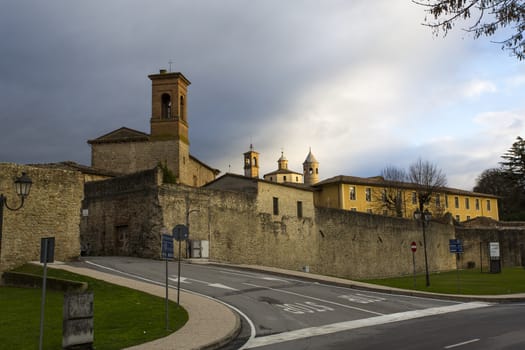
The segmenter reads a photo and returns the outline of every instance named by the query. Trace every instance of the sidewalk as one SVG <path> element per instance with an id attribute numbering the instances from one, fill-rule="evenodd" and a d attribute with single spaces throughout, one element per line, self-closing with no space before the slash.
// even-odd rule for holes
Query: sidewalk
<path id="1" fill-rule="evenodd" d="M 240 320 L 238 315 L 225 305 L 208 298 L 186 292 L 180 290 L 180 303 L 187 311 L 189 315 L 189 320 L 182 328 L 168 336 L 143 344 L 125 349 L 126 350 L 176 350 L 216 349 L 234 339 L 240 330 Z M 109 274 L 91 269 L 72 266 L 58 263 L 49 265 L 50 267 L 64 270 L 102 280 L 110 283 L 135 289 L 164 298 L 166 293 L 164 287 Z M 168 296 L 170 300 L 176 301 L 176 291 L 170 288 Z"/>

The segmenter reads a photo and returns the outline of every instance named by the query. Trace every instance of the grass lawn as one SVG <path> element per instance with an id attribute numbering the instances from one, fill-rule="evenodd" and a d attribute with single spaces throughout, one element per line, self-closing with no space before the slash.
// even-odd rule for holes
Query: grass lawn
<path id="1" fill-rule="evenodd" d="M 65 271 L 48 268 L 48 276 L 57 278 L 87 282 L 90 290 L 94 292 L 94 348 L 103 350 L 120 349 L 163 337 L 183 326 L 188 320 L 187 312 L 175 303 L 169 302 L 170 331 L 166 331 L 165 316 L 165 299 L 156 297 L 145 293 Z M 40 319 L 41 289 L 35 289 L 0 287 L 0 348 L 4 349 L 31 350 L 38 348 Z M 63 292 L 52 291 L 48 289 L 46 298 L 43 349 L 62 349 L 62 332 Z M 42 275 L 42 266 L 26 265 L 16 271 Z"/>
<path id="2" fill-rule="evenodd" d="M 501 273 L 482 273 L 478 270 L 467 270 L 453 271 L 430 274 L 430 287 L 425 287 L 425 275 L 416 275 L 416 290 L 439 293 L 454 294 L 487 295 L 509 294 L 516 293 L 525 293 L 525 270 L 522 266 L 512 268 L 503 268 Z M 407 276 L 396 278 L 361 280 L 364 282 L 405 289 L 414 290 L 414 280 L 413 276 Z"/>

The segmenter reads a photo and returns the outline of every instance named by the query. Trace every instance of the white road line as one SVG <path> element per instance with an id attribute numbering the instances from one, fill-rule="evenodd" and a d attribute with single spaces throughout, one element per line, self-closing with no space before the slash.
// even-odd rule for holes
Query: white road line
<path id="1" fill-rule="evenodd" d="M 315 300 L 321 302 L 339 306 L 345 308 L 356 310 L 376 315 L 384 315 L 384 314 L 364 309 L 352 306 L 331 301 L 310 296 L 302 294 L 289 291 L 272 288 L 249 283 L 243 283 L 243 284 L 251 286 L 258 288 L 266 289 L 282 293 L 299 296 L 303 298 L 305 298 Z"/>
<path id="2" fill-rule="evenodd" d="M 443 347 L 445 348 L 443 349 L 449 349 L 461 346 L 472 343 L 479 341 L 481 340 L 478 338 L 470 340 L 455 344 Z"/>
<path id="3" fill-rule="evenodd" d="M 288 341 L 330 334 L 338 332 L 371 326 L 396 322 L 435 315 L 480 308 L 489 306 L 492 304 L 480 302 L 471 302 L 462 304 L 411 311 L 373 317 L 368 318 L 331 324 L 318 327 L 312 327 L 263 337 L 259 337 L 249 341 L 245 346 L 246 349 L 255 348 Z"/>

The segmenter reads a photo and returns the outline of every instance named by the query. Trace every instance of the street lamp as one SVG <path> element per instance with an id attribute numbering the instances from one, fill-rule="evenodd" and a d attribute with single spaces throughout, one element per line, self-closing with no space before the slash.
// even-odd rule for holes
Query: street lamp
<path id="1" fill-rule="evenodd" d="M 426 286 L 427 287 L 431 286 L 430 285 L 429 273 L 428 266 L 427 250 L 426 239 L 426 227 L 431 219 L 432 215 L 427 209 L 422 213 L 418 208 L 414 213 L 414 219 L 422 222 L 423 238 L 424 253 L 425 263 Z"/>
<path id="2" fill-rule="evenodd" d="M 29 195 L 32 183 L 32 181 L 27 175 L 23 171 L 21 176 L 16 178 L 14 182 L 15 190 L 17 194 L 21 199 L 20 206 L 11 208 L 7 203 L 7 197 L 0 193 L 0 253 L 1 251 L 2 238 L 3 220 L 3 210 L 4 206 L 11 211 L 15 211 L 21 209 L 24 203 L 25 198 Z"/>

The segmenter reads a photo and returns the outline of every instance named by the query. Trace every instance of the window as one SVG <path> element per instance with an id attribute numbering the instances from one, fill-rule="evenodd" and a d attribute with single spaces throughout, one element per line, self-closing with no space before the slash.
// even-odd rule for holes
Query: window
<path id="1" fill-rule="evenodd" d="M 368 208 L 367 208 L 366 212 L 369 214 L 372 214 L 372 209 Z"/>
<path id="2" fill-rule="evenodd" d="M 171 99 L 170 95 L 165 93 L 161 97 L 161 119 L 170 119 L 171 117 Z"/>
<path id="3" fill-rule="evenodd" d="M 387 201 L 387 190 L 385 189 L 383 189 L 382 194 L 382 200 L 385 204 Z"/>
<path id="4" fill-rule="evenodd" d="M 277 197 L 273 197 L 273 215 L 279 215 L 279 201 Z"/>
<path id="5" fill-rule="evenodd" d="M 417 194 L 416 192 L 412 192 L 412 204 L 417 204 Z"/>
<path id="6" fill-rule="evenodd" d="M 303 210 L 302 203 L 303 205 L 302 201 L 297 201 L 297 216 L 298 218 L 302 218 L 303 216 Z"/>
<path id="7" fill-rule="evenodd" d="M 459 199 L 456 195 L 454 198 L 455 206 L 455 208 L 459 208 Z"/>
<path id="8" fill-rule="evenodd" d="M 296 176 L 296 182 L 299 182 L 298 176 Z"/>
<path id="9" fill-rule="evenodd" d="M 448 201 L 448 197 L 449 196 L 445 195 L 445 207 L 448 208 L 449 206 Z"/>
<path id="10" fill-rule="evenodd" d="M 351 211 L 352 211 L 356 212 L 357 210 L 357 208 L 353 207 L 352 206 Z"/>
<path id="11" fill-rule="evenodd" d="M 468 216 L 467 215 L 466 220 L 470 220 L 471 218 L 472 217 Z"/>
<path id="12" fill-rule="evenodd" d="M 286 182 L 287 178 L 285 174 L 283 177 L 283 181 Z"/>
<path id="13" fill-rule="evenodd" d="M 436 207 L 439 208 L 441 207 L 441 201 L 440 194 L 436 194 Z"/>
<path id="14" fill-rule="evenodd" d="M 460 216 L 458 215 L 456 215 L 456 221 L 460 222 Z"/>
<path id="15" fill-rule="evenodd" d="M 253 157 L 253 164 L 256 168 L 257 166 L 257 158 L 255 157 Z"/>
<path id="16" fill-rule="evenodd" d="M 476 210 L 480 210 L 480 206 L 479 199 L 475 199 L 475 206 Z"/>
<path id="17" fill-rule="evenodd" d="M 470 209 L 470 203 L 469 198 L 465 198 L 465 207 L 466 209 Z"/>
<path id="18" fill-rule="evenodd" d="M 487 200 L 487 211 L 490 211 L 491 209 L 491 204 L 490 200 Z"/>
<path id="19" fill-rule="evenodd" d="M 180 112 L 181 118 L 184 122 L 186 120 L 185 109 L 185 101 L 184 96 L 180 96 Z"/>
<path id="20" fill-rule="evenodd" d="M 370 202 L 371 200 L 371 190 L 370 188 L 366 188 L 365 191 L 365 197 L 367 202 Z"/>
<path id="21" fill-rule="evenodd" d="M 350 188 L 350 200 L 356 200 L 356 193 L 355 188 L 356 187 L 352 186 Z"/>

